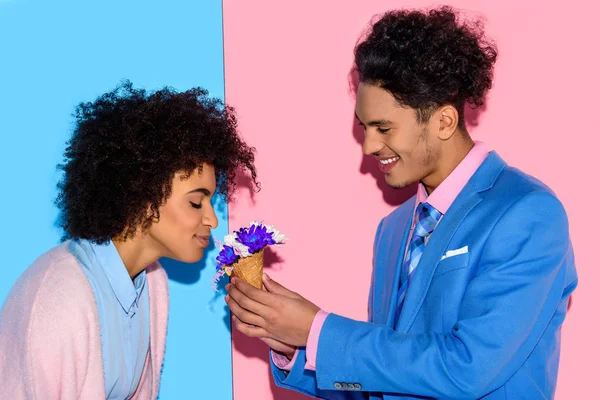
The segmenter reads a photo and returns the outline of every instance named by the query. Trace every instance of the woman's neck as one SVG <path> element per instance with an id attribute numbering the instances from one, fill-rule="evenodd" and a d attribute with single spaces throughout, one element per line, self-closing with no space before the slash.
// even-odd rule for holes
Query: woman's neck
<path id="1" fill-rule="evenodd" d="M 150 245 L 149 245 L 147 236 L 138 232 L 133 238 L 129 238 L 125 240 L 113 239 L 113 242 L 130 276 L 132 280 L 140 273 L 162 256 Z"/>

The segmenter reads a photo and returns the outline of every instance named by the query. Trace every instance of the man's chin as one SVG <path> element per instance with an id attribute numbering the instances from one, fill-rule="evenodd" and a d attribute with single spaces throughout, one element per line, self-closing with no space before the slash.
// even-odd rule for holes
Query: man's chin
<path id="1" fill-rule="evenodd" d="M 385 179 L 386 183 L 390 188 L 395 189 L 403 189 L 411 185 L 416 182 L 398 179 L 394 179 L 394 177 L 390 176 L 386 176 Z"/>

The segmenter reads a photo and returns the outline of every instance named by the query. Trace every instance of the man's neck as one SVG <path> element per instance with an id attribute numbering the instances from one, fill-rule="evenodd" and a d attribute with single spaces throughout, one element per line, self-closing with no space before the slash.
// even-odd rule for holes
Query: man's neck
<path id="1" fill-rule="evenodd" d="M 452 140 L 445 143 L 440 155 L 435 172 L 425 178 L 421 182 L 429 195 L 445 180 L 464 159 L 474 146 L 473 140 L 467 134 L 457 140 Z"/>

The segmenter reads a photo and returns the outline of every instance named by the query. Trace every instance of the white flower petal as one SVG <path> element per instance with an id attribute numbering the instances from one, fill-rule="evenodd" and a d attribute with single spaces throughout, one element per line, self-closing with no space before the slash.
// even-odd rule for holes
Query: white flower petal
<path id="1" fill-rule="evenodd" d="M 288 240 L 290 239 L 288 238 L 284 235 L 279 232 L 277 232 L 277 233 L 273 235 L 273 239 L 279 244 L 279 243 L 283 243 Z"/>
<path id="2" fill-rule="evenodd" d="M 250 253 L 248 247 L 243 244 L 239 242 L 235 241 L 232 245 L 233 248 L 236 253 L 242 257 L 246 257 L 250 256 Z"/>
<path id="3" fill-rule="evenodd" d="M 267 225 L 266 228 L 267 232 L 273 234 L 272 236 L 274 240 L 278 243 L 282 243 L 287 240 L 289 239 L 278 230 L 273 227 L 274 226 Z"/>
<path id="4" fill-rule="evenodd" d="M 226 235 L 223 242 L 225 246 L 226 245 L 228 246 L 232 246 L 236 243 L 240 243 L 236 241 L 237 237 L 237 234 L 233 233 L 233 234 Z"/>

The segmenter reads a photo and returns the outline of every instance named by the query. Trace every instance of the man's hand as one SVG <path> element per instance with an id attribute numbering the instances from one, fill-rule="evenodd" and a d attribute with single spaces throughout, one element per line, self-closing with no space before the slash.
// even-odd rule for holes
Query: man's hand
<path id="1" fill-rule="evenodd" d="M 233 322 L 238 330 L 248 336 L 260 338 L 277 351 L 281 351 L 270 345 L 279 346 L 287 356 L 293 347 L 306 346 L 309 332 L 314 318 L 318 311 L 318 307 L 298 294 L 287 289 L 278 283 L 272 280 L 265 274 L 263 280 L 263 284 L 266 290 L 260 290 L 238 278 L 234 277 L 226 287 L 228 294 L 225 299 L 234 317 Z M 288 345 L 289 349 L 285 349 L 279 345 Z"/>
<path id="2" fill-rule="evenodd" d="M 265 338 L 260 339 L 269 346 L 272 350 L 285 356 L 290 360 L 292 359 L 296 351 L 297 351 L 297 347 L 286 344 L 273 339 Z M 237 317 L 233 316 L 233 320 L 235 321 Z"/>

